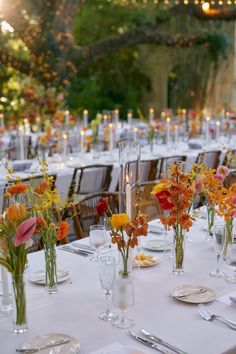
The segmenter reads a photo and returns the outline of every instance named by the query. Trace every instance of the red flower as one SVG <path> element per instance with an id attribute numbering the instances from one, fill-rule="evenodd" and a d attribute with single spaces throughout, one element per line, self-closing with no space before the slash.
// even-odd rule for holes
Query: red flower
<path id="1" fill-rule="evenodd" d="M 168 201 L 170 200 L 168 200 L 171 195 L 169 191 L 162 191 L 155 194 L 155 195 L 159 202 L 162 209 L 165 210 L 169 210 L 173 208 L 174 206 L 174 204 L 170 202 Z"/>
<path id="2" fill-rule="evenodd" d="M 108 210 L 107 199 L 108 198 L 105 198 L 101 200 L 95 207 L 98 215 L 100 216 L 104 215 L 104 213 Z"/>

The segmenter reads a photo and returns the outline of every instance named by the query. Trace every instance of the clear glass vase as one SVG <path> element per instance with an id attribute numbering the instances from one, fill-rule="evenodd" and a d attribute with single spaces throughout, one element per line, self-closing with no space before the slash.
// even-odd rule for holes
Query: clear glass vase
<path id="1" fill-rule="evenodd" d="M 46 291 L 48 294 L 52 294 L 57 292 L 57 272 L 56 253 L 56 245 L 53 243 L 54 244 L 44 245 L 45 263 L 45 273 L 46 287 Z"/>
<path id="2" fill-rule="evenodd" d="M 183 274 L 184 272 L 184 266 L 185 246 L 185 242 L 184 231 L 181 227 L 177 229 L 179 230 L 174 230 L 173 245 L 173 273 L 178 274 Z"/>
<path id="3" fill-rule="evenodd" d="M 232 242 L 233 234 L 234 222 L 234 218 L 232 217 L 226 222 L 225 223 L 225 242 L 223 252 L 223 259 L 225 259 L 227 252 L 228 244 Z"/>
<path id="4" fill-rule="evenodd" d="M 18 334 L 25 333 L 28 329 L 27 323 L 26 306 L 25 284 L 24 279 L 24 274 L 14 274 L 13 272 L 12 277 L 12 294 L 13 316 L 13 328 L 14 332 Z"/>
<path id="5" fill-rule="evenodd" d="M 120 251 L 119 254 L 119 276 L 123 278 L 128 278 L 132 276 L 133 266 L 133 253 L 130 247 L 127 254 L 127 249 L 124 255 Z"/>
<path id="6" fill-rule="evenodd" d="M 215 218 L 215 210 L 214 206 L 208 205 L 207 206 L 207 234 L 206 239 L 207 241 L 211 241 L 213 237 L 213 229 Z"/>

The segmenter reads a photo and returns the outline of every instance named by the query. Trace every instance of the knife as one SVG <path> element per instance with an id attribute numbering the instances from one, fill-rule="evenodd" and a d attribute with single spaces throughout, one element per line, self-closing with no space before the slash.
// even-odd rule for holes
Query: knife
<path id="1" fill-rule="evenodd" d="M 44 349 L 54 347 L 63 345 L 70 342 L 70 339 L 61 339 L 51 343 L 39 347 L 25 348 L 18 348 L 17 347 L 16 352 L 27 353 L 35 353 Z"/>
<path id="2" fill-rule="evenodd" d="M 149 339 L 159 344 L 161 344 L 166 347 L 174 351 L 179 354 L 187 354 L 187 353 L 172 345 L 166 342 L 160 338 L 154 335 L 143 329 L 141 329 L 141 332 Z"/>
<path id="3" fill-rule="evenodd" d="M 159 345 L 143 337 L 142 337 L 131 331 L 129 331 L 129 334 L 135 338 L 137 340 L 143 344 L 154 349 L 155 349 L 160 352 L 164 354 L 173 354 L 170 351 L 163 348 Z"/>
<path id="4" fill-rule="evenodd" d="M 60 248 L 60 250 L 61 250 L 72 253 L 86 257 L 90 255 L 89 253 L 83 251 L 79 251 L 78 249 L 78 251 L 68 247 L 69 248 L 62 247 L 64 248 Z"/>

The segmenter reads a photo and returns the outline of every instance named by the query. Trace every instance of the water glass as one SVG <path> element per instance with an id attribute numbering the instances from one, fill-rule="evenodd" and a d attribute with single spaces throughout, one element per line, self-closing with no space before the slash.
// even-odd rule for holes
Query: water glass
<path id="1" fill-rule="evenodd" d="M 216 270 L 210 273 L 208 274 L 213 277 L 220 278 L 225 276 L 225 273 L 220 271 L 219 262 L 223 252 L 225 241 L 225 229 L 224 224 L 219 224 L 214 226 L 212 243 L 213 245 L 214 251 L 216 255 L 217 265 Z"/>
<path id="2" fill-rule="evenodd" d="M 236 242 L 232 242 L 228 244 L 225 260 L 228 266 L 234 271 L 233 275 L 226 276 L 225 280 L 230 283 L 236 283 Z"/>
<path id="3" fill-rule="evenodd" d="M 99 250 L 104 247 L 106 243 L 107 237 L 105 229 L 106 228 L 102 225 L 92 225 L 90 226 L 89 241 L 90 245 L 96 250 L 96 255 L 90 258 L 90 260 L 94 262 L 98 262 L 100 258 Z"/>
<path id="4" fill-rule="evenodd" d="M 113 257 L 108 256 L 106 257 L 102 257 L 100 258 L 99 269 L 99 277 L 102 288 L 105 292 L 106 298 L 106 311 L 100 314 L 99 317 L 101 319 L 107 321 L 117 318 L 117 315 L 110 310 L 110 297 L 112 290 L 115 277 L 116 267 L 115 258 Z"/>
<path id="5" fill-rule="evenodd" d="M 130 328 L 130 327 L 134 325 L 134 321 L 131 319 L 127 317 L 127 309 L 133 306 L 134 304 L 134 284 L 132 280 L 128 277 L 118 277 L 117 279 L 116 277 L 114 284 L 112 297 L 113 305 L 120 310 L 121 310 L 121 313 L 117 319 L 111 321 L 112 325 L 117 328 L 124 329 Z"/>

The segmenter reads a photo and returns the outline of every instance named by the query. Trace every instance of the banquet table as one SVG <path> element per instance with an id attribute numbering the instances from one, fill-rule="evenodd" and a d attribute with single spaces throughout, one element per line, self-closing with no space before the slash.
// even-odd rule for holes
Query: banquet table
<path id="1" fill-rule="evenodd" d="M 196 305 L 182 302 L 173 299 L 170 295 L 171 289 L 181 284 L 198 284 L 210 287 L 216 292 L 216 298 L 236 290 L 236 285 L 227 283 L 222 279 L 217 279 L 209 276 L 208 272 L 215 269 L 216 261 L 211 242 L 205 241 L 204 220 L 198 220 L 190 232 L 192 242 L 186 240 L 186 248 L 185 271 L 183 275 L 176 275 L 171 272 L 172 260 L 168 253 L 152 252 L 161 259 L 159 264 L 149 268 L 136 270 L 134 274 L 135 290 L 135 306 L 128 310 L 128 314 L 135 322 L 134 331 L 144 328 L 154 333 L 163 339 L 190 354 L 236 354 L 236 332 L 217 322 L 218 321 L 205 321 L 198 315 Z M 58 269 L 69 270 L 70 274 L 69 279 L 58 285 L 59 291 L 54 295 L 45 294 L 43 286 L 34 284 L 29 281 L 26 273 L 26 283 L 29 331 L 23 335 L 17 335 L 12 333 L 12 319 L 0 315 L 0 354 L 11 354 L 27 340 L 35 336 L 50 333 L 63 333 L 76 337 L 81 345 L 80 354 L 87 354 L 97 350 L 99 354 L 108 353 L 100 349 L 115 342 L 132 346 L 139 349 L 141 353 L 153 353 L 157 351 L 141 345 L 128 335 L 128 330 L 123 330 L 112 327 L 110 323 L 101 320 L 97 317 L 105 308 L 105 295 L 99 282 L 98 271 L 98 263 L 90 262 L 88 257 L 84 257 L 57 249 L 58 263 Z M 236 305 L 226 305 L 216 300 L 208 304 L 209 308 L 236 322 Z M 43 268 L 44 260 L 43 251 L 28 255 L 30 264 L 27 274 Z M 230 271 L 225 264 L 221 264 L 225 271 Z M 85 239 L 76 242 L 89 242 Z M 146 249 L 144 253 L 153 253 Z"/>

